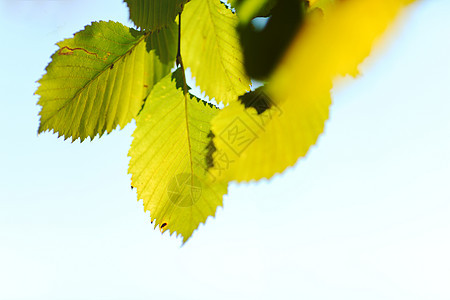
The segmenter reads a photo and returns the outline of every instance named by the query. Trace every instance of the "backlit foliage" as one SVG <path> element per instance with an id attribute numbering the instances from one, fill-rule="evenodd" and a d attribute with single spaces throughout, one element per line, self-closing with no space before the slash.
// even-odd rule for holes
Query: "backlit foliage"
<path id="1" fill-rule="evenodd" d="M 221 206 L 230 181 L 246 182 L 271 177 L 296 163 L 317 141 L 324 129 L 332 101 L 330 91 L 337 76 L 358 75 L 358 66 L 370 53 L 374 44 L 386 31 L 399 14 L 412 0 L 232 0 L 228 3 L 215 0 L 125 0 L 137 30 L 115 22 L 94 22 L 70 38 L 58 43 L 59 49 L 54 53 L 36 92 L 40 97 L 38 103 L 41 107 L 39 132 L 51 131 L 72 140 L 100 137 L 135 120 L 137 125 L 129 153 L 130 159 L 129 171 L 139 200 L 143 200 L 144 210 L 150 212 L 151 221 L 163 232 L 167 230 L 183 237 L 183 242 L 187 241 L 195 229 Z M 207 102 L 192 95 L 185 76 L 188 68 L 202 92 L 215 101 Z M 251 86 L 252 80 L 257 83 L 257 90 Z M 221 108 L 211 103 L 222 103 Z"/>

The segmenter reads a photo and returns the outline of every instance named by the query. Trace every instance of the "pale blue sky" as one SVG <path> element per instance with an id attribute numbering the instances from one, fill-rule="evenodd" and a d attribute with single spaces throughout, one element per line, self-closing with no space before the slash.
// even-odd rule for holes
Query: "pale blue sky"
<path id="1" fill-rule="evenodd" d="M 75 1 L 36 1 L 0 0 L 1 57 L 0 164 L 0 300 L 25 299 L 166 299 L 214 299 L 401 300 L 450 300 L 450 19 L 450 0 L 424 0 L 409 11 L 381 56 L 363 65 L 363 76 L 356 80 L 338 80 L 341 84 L 333 90 L 333 104 L 325 132 L 306 158 L 280 176 L 257 184 L 231 185 L 223 208 L 181 248 L 179 240 L 154 230 L 130 186 L 127 155 L 134 124 L 94 142 L 76 143 L 65 142 L 51 134 L 36 135 L 38 124 L 35 90 L 57 42 L 72 35 L 94 20 L 117 20 L 129 25 L 127 7 L 118 0 Z"/>

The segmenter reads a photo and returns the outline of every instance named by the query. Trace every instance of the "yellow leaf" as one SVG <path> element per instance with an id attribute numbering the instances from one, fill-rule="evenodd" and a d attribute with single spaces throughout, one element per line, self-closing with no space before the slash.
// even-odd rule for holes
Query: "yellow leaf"
<path id="1" fill-rule="evenodd" d="M 310 146 L 314 144 L 323 130 L 324 122 L 328 117 L 328 107 L 331 102 L 328 90 L 321 95 L 295 103 L 286 101 L 277 106 L 272 102 L 270 107 L 259 115 L 255 107 L 245 108 L 240 102 L 234 102 L 223 110 L 219 114 L 213 121 L 212 130 L 215 134 L 214 143 L 217 149 L 213 154 L 214 165 L 209 169 L 215 180 L 227 180 L 248 181 L 254 179 L 269 178 L 276 173 L 281 172 L 287 167 L 295 164 L 299 157 L 306 154 Z M 271 101 L 262 91 L 259 95 L 254 96 L 265 98 L 267 102 Z"/>
<path id="2" fill-rule="evenodd" d="M 309 2 L 310 10 L 319 9 L 324 13 L 328 11 L 338 0 L 310 0 Z"/>
<path id="3" fill-rule="evenodd" d="M 273 76 L 269 90 L 275 101 L 284 101 L 290 98 L 311 97 L 330 84 L 333 79 L 340 75 L 344 76 L 348 74 L 354 76 L 358 74 L 358 65 L 369 55 L 374 44 L 394 20 L 402 8 L 414 0 L 355 0 L 351 1 L 341 1 L 331 8 L 326 18 L 319 20 L 315 18 L 308 20 L 298 34 L 278 69 Z"/>

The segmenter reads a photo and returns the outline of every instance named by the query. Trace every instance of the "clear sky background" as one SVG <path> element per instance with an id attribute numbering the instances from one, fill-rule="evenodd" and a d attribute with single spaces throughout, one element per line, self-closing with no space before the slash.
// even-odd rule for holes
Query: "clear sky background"
<path id="1" fill-rule="evenodd" d="M 340 84 L 333 91 L 333 104 L 325 132 L 305 159 L 300 160 L 295 167 L 269 181 L 240 185 L 232 184 L 216 217 L 200 228 L 185 246 L 180 247 L 181 241 L 155 231 L 130 185 L 127 154 L 135 124 L 131 124 L 124 129 L 90 142 L 70 144 L 48 133 L 37 136 L 39 106 L 34 92 L 57 42 L 72 35 L 94 20 L 117 20 L 129 25 L 127 8 L 120 0 L 70 1 L 36 1 L 0 0 L 0 63 L 0 300 L 27 299 L 165 299 L 215 299 L 402 300 L 450 300 L 450 0 L 424 0 L 404 14 L 382 55 L 363 64 L 363 76 L 355 80 L 338 80 Z"/>

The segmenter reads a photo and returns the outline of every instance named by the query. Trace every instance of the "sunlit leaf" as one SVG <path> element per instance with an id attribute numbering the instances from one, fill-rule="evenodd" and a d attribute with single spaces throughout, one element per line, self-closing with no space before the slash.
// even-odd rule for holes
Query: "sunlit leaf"
<path id="1" fill-rule="evenodd" d="M 40 97 L 38 104 L 42 106 L 39 133 L 48 130 L 52 130 L 65 138 L 72 137 L 73 141 L 79 137 L 82 141 L 88 137 L 93 138 L 99 133 L 100 137 L 104 132 L 110 132 L 118 126 L 123 127 L 137 115 L 141 108 L 144 100 L 156 82 L 170 72 L 176 51 L 176 26 L 171 26 L 157 33 L 141 33 L 114 22 L 96 22 L 77 33 L 71 38 L 58 43 L 59 48 L 52 57 L 52 61 L 46 68 L 47 73 L 39 80 L 40 86 L 36 92 Z"/>
<path id="2" fill-rule="evenodd" d="M 328 90 L 311 98 L 295 99 L 299 101 L 286 101 L 278 105 L 261 89 L 246 95 L 246 107 L 238 101 L 222 110 L 213 121 L 212 130 L 215 136 L 214 143 L 216 150 L 212 155 L 213 164 L 210 168 L 210 172 L 214 178 L 226 180 L 249 181 L 253 179 L 270 178 L 276 173 L 284 171 L 286 167 L 294 165 L 298 159 L 306 154 L 311 145 L 315 144 L 324 127 L 324 123 L 328 116 L 328 108 L 331 102 Z"/>
<path id="3" fill-rule="evenodd" d="M 138 198 L 143 200 L 145 210 L 150 210 L 151 219 L 162 231 L 169 230 L 183 236 L 183 243 L 189 238 L 200 223 L 205 222 L 208 216 L 214 216 L 217 207 L 222 205 L 222 197 L 227 191 L 227 183 L 216 183 L 207 176 L 207 167 L 206 156 L 208 152 L 207 147 L 211 140 L 210 133 L 210 121 L 216 114 L 218 109 L 189 94 L 184 94 L 183 87 L 183 74 L 180 69 L 174 73 L 164 78 L 153 89 L 137 121 L 137 127 L 133 135 L 134 139 L 129 154 L 131 158 L 129 171 L 132 175 L 132 186 L 137 188 Z"/>
<path id="4" fill-rule="evenodd" d="M 237 34 L 235 28 L 238 21 L 237 17 L 219 0 L 191 0 L 185 7 L 182 15 L 181 46 L 181 50 L 185 66 L 191 69 L 192 74 L 196 78 L 196 82 L 200 87 L 210 98 L 215 97 L 218 102 L 228 103 L 233 100 L 237 99 L 238 95 L 242 94 L 249 90 L 250 81 L 244 70 L 242 52 Z"/>
<path id="5" fill-rule="evenodd" d="M 130 19 L 134 22 L 136 26 L 142 29 L 154 30 L 158 30 L 169 25 L 174 21 L 177 14 L 181 12 L 184 4 L 190 0 L 124 0 L 128 5 L 130 13 Z"/>

